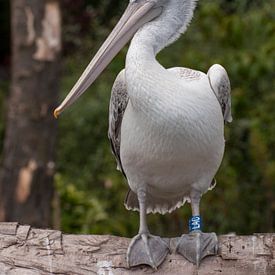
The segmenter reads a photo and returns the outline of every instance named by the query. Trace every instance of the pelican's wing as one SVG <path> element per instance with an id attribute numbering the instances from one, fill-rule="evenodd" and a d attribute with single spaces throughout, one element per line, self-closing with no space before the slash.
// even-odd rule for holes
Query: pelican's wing
<path id="1" fill-rule="evenodd" d="M 108 137 L 110 141 L 112 150 L 117 162 L 117 167 L 124 175 L 126 177 L 121 163 L 120 154 L 120 141 L 121 125 L 124 113 L 128 103 L 129 97 L 127 93 L 126 85 L 125 80 L 125 70 L 122 70 L 118 75 L 113 85 L 112 89 L 110 102 L 109 109 L 109 122 Z"/>
<path id="2" fill-rule="evenodd" d="M 172 67 L 174 68 L 169 68 L 168 71 L 173 73 L 179 77 L 187 81 L 194 81 L 199 80 L 206 75 L 202 72 L 188 68 L 182 67 Z"/>
<path id="3" fill-rule="evenodd" d="M 209 81 L 210 85 L 220 104 L 224 118 L 225 122 L 232 122 L 231 107 L 231 94 L 230 82 L 226 71 L 221 65 L 215 64 L 209 70 L 207 74 Z M 195 70 L 187 68 L 181 67 L 174 67 L 167 70 L 175 74 L 186 81 L 196 81 L 206 76 L 205 73 Z"/>
<path id="4" fill-rule="evenodd" d="M 231 92 L 230 81 L 228 75 L 226 71 L 221 65 L 215 64 L 209 69 L 207 75 L 209 79 L 210 85 L 216 96 L 221 106 L 224 117 L 225 122 L 232 122 L 231 107 Z"/>

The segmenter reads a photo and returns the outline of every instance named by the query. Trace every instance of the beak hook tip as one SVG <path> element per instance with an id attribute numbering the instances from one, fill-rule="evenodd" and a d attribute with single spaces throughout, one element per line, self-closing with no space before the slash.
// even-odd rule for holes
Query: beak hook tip
<path id="1" fill-rule="evenodd" d="M 53 113 L 53 114 L 55 118 L 56 119 L 57 119 L 60 113 L 61 112 L 57 109 L 59 108 L 56 108 Z"/>

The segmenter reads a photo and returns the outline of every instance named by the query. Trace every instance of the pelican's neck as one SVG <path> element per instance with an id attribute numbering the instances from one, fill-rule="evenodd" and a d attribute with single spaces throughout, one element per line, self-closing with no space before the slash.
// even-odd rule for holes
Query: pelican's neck
<path id="1" fill-rule="evenodd" d="M 145 33 L 139 32 L 133 38 L 126 57 L 126 67 L 125 65 L 126 73 L 126 80 L 128 93 L 131 100 L 132 104 L 139 108 L 144 110 L 148 108 L 147 104 L 148 104 L 150 98 L 157 96 L 156 93 L 154 96 L 150 91 L 153 89 L 152 84 L 157 81 L 156 79 L 163 73 L 164 69 L 158 62 L 156 59 L 156 53 L 155 46 L 152 40 L 145 35 Z"/>
<path id="2" fill-rule="evenodd" d="M 152 91 L 157 93 L 163 90 L 159 87 L 159 89 L 155 86 L 163 82 L 164 77 L 168 77 L 165 69 L 157 62 L 156 57 L 157 53 L 165 47 L 175 41 L 186 29 L 193 16 L 196 0 L 170 0 L 160 16 L 154 20 L 146 24 L 138 30 L 133 38 L 128 51 L 126 59 L 126 81 L 130 98 L 140 104 L 145 100 L 157 97 L 158 94 L 152 95 Z"/>
<path id="3" fill-rule="evenodd" d="M 159 17 L 152 21 L 146 24 L 139 29 L 132 40 L 127 56 L 126 61 L 126 68 L 141 65 L 142 62 L 145 62 L 147 66 L 151 63 L 155 64 L 157 62 L 155 58 L 158 52 L 171 43 L 178 39 L 180 35 L 186 31 L 188 25 L 192 19 L 194 10 L 196 5 L 197 0 L 170 0 L 164 8 L 162 13 Z"/>
<path id="4" fill-rule="evenodd" d="M 138 70 L 140 69 L 145 70 L 147 66 L 151 63 L 157 63 L 156 59 L 156 55 L 155 46 L 153 42 L 150 38 L 147 38 L 142 32 L 138 32 L 134 37 L 131 42 L 126 58 L 126 66 L 127 70 L 129 68 L 134 70 Z"/>
<path id="5" fill-rule="evenodd" d="M 156 59 L 156 54 L 157 54 L 155 46 L 156 46 L 151 39 L 144 35 L 141 32 L 136 34 L 132 41 L 127 54 L 125 70 L 126 72 L 125 76 L 126 78 L 127 89 L 132 105 L 135 109 L 140 111 L 148 116 L 148 110 L 152 109 L 151 102 L 156 102 L 160 100 L 159 93 L 163 90 L 157 87 L 163 80 L 166 75 L 166 71 Z"/>

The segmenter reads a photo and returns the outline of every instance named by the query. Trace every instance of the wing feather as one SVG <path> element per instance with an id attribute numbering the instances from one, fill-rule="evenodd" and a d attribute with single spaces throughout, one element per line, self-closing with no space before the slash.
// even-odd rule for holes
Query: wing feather
<path id="1" fill-rule="evenodd" d="M 109 122 L 108 137 L 110 141 L 112 150 L 117 162 L 117 169 L 121 171 L 126 178 L 122 165 L 120 157 L 120 153 L 121 131 L 121 125 L 124 113 L 128 103 L 129 98 L 126 87 L 125 78 L 125 70 L 122 70 L 118 75 L 114 83 L 112 88 L 109 109 Z"/>
<path id="2" fill-rule="evenodd" d="M 185 80 L 186 81 L 196 81 L 201 79 L 205 74 L 199 71 L 188 68 L 182 67 L 172 67 L 174 68 L 169 68 L 168 71 L 173 73 L 177 75 L 179 77 Z"/>
<path id="3" fill-rule="evenodd" d="M 220 103 L 225 122 L 232 122 L 231 107 L 231 91 L 230 82 L 226 71 L 221 65 L 215 64 L 209 70 L 207 74 L 209 81 L 211 87 L 219 102 Z M 206 75 L 204 73 L 199 71 L 183 67 L 174 67 L 167 70 L 174 73 L 179 77 L 187 81 L 197 81 Z"/>
<path id="4" fill-rule="evenodd" d="M 231 105 L 231 90 L 230 81 L 228 75 L 226 71 L 221 65 L 215 64 L 209 70 L 207 74 L 209 79 L 210 85 L 218 100 L 221 106 L 224 117 L 225 122 L 232 122 Z"/>

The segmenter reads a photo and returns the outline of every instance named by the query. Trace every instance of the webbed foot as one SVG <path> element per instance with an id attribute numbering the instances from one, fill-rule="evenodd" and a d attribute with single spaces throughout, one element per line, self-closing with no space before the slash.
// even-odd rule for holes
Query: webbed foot
<path id="1" fill-rule="evenodd" d="M 176 251 L 183 256 L 188 260 L 198 266 L 200 265 L 201 260 L 207 256 L 212 255 L 216 255 L 218 250 L 218 241 L 217 237 L 215 233 L 203 233 L 199 231 L 195 232 L 193 232 L 186 235 L 182 235 L 177 245 Z"/>
<path id="2" fill-rule="evenodd" d="M 130 268 L 131 267 L 139 265 L 144 264 L 148 265 L 155 269 L 163 262 L 167 255 L 170 251 L 168 242 L 166 242 L 159 237 L 152 235 L 148 233 L 140 233 L 132 239 L 127 252 L 127 262 Z"/>

